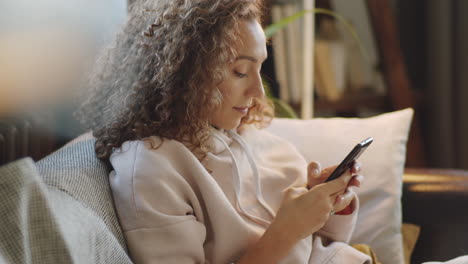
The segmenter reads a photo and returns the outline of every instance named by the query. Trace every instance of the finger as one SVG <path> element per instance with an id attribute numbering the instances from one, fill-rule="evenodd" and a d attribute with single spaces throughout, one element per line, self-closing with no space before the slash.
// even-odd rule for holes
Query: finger
<path id="1" fill-rule="evenodd" d="M 361 166 L 359 162 L 357 161 L 356 160 L 351 168 L 351 172 L 354 174 L 359 174 L 361 170 Z"/>
<path id="2" fill-rule="evenodd" d="M 361 175 L 354 175 L 351 179 L 348 185 L 349 188 L 351 186 L 360 187 L 363 181 L 364 181 L 364 177 Z"/>
<path id="3" fill-rule="evenodd" d="M 348 190 L 346 190 L 346 192 L 342 194 L 337 196 L 335 201 L 335 205 L 340 205 L 338 204 L 344 205 L 348 205 L 350 201 L 354 198 L 354 193 L 352 191 Z"/>
<path id="4" fill-rule="evenodd" d="M 348 182 L 345 188 L 339 190 L 331 194 L 332 197 L 335 198 L 339 195 L 344 194 L 349 186 L 351 181 L 354 177 L 351 173 L 351 172 L 349 169 L 342 174 L 340 178 L 343 177 L 349 177 L 350 181 L 349 179 Z"/>
<path id="5" fill-rule="evenodd" d="M 353 201 L 354 197 L 354 193 L 348 190 L 343 194 L 340 195 L 336 197 L 334 205 L 334 210 L 338 212 L 344 209 Z"/>
<path id="6" fill-rule="evenodd" d="M 342 192 L 347 188 L 348 184 L 352 177 L 350 173 L 344 173 L 344 174 L 336 179 L 316 186 L 317 188 L 321 188 L 325 192 L 329 194 L 330 195 L 336 194 Z"/>
<path id="7" fill-rule="evenodd" d="M 310 162 L 307 168 L 308 174 L 308 187 L 309 189 L 313 187 L 318 184 L 322 183 L 322 182 L 326 179 L 321 177 L 321 165 L 317 162 Z"/>
<path id="8" fill-rule="evenodd" d="M 338 196 L 343 194 L 347 191 L 347 187 L 346 187 L 343 189 L 338 191 L 331 194 L 330 195 L 331 198 L 334 198 L 331 200 L 335 201 L 336 197 L 338 197 Z"/>
<path id="9" fill-rule="evenodd" d="M 337 165 L 329 167 L 328 167 L 322 170 L 321 175 L 321 177 L 325 178 L 325 179 L 329 177 L 334 170 L 339 166 Z"/>

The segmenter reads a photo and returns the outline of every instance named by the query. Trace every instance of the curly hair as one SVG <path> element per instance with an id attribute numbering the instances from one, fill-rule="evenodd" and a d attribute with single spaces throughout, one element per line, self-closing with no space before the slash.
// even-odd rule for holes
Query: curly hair
<path id="1" fill-rule="evenodd" d="M 191 150 L 206 153 L 210 130 L 209 116 L 222 101 L 222 96 L 216 86 L 224 80 L 225 66 L 233 61 L 236 55 L 235 47 L 239 44 L 238 33 L 239 21 L 243 19 L 254 19 L 260 22 L 261 6 L 258 0 L 153 0 L 143 3 L 135 3 L 130 8 L 127 22 L 115 39 L 99 59 L 93 73 L 89 79 L 90 91 L 87 99 L 75 114 L 87 129 L 91 129 L 96 140 L 95 149 L 97 156 L 102 159 L 108 159 L 114 149 L 119 148 L 125 141 L 140 140 L 156 135 L 162 138 L 175 139 L 189 146 Z M 265 98 L 255 100 L 255 105 L 241 121 L 241 125 L 250 124 L 265 126 L 269 123 L 273 116 L 272 104 Z"/>

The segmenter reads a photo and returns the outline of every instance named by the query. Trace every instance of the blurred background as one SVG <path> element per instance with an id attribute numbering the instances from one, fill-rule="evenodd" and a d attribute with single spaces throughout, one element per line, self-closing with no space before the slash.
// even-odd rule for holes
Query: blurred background
<path id="1" fill-rule="evenodd" d="M 127 5 L 126 0 L 104 0 L 96 1 L 86 0 L 74 1 L 44 0 L 38 1 L 28 0 L 0 1 L 0 164 L 24 156 L 31 156 L 36 160 L 56 149 L 72 138 L 83 132 L 72 114 L 79 102 L 86 74 L 92 70 L 92 66 L 99 52 L 114 36 L 126 19 Z"/>
<path id="2" fill-rule="evenodd" d="M 430 0 L 414 0 L 408 1 L 400 0 L 395 3 L 397 25 L 402 49 L 412 87 L 418 96 L 418 103 L 427 164 L 432 167 L 455 168 L 468 169 L 468 28 L 468 1 L 462 0 L 450 0 L 446 1 Z"/>
<path id="3" fill-rule="evenodd" d="M 408 166 L 415 166 L 468 169 L 468 122 L 468 47 L 468 19 L 465 15 L 468 11 L 468 1 L 462 0 L 316 0 L 316 5 L 343 15 L 356 29 L 369 57 L 364 59 L 360 50 L 339 23 L 323 15 L 316 15 L 315 68 L 321 71 L 315 73 L 315 115 L 327 117 L 339 116 L 352 117 L 364 117 L 401 108 L 402 104 L 395 103 L 399 98 L 415 107 L 419 130 L 417 138 L 422 147 Z M 76 136 L 84 132 L 72 115 L 78 104 L 86 74 L 92 70 L 92 66 L 101 49 L 109 43 L 126 19 L 127 0 L 75 1 L 43 0 L 0 1 L 0 164 L 25 156 L 31 156 L 37 160 L 58 148 Z M 269 58 L 263 68 L 264 75 L 271 85 L 272 93 L 299 110 L 294 84 L 296 70 L 286 60 L 299 54 L 280 53 L 279 42 L 295 46 L 293 40 L 301 38 L 301 28 L 292 26 L 283 32 L 283 41 L 275 36 L 269 48 Z M 266 0 L 266 23 L 272 23 L 301 9 L 301 1 L 282 1 Z M 326 68 L 330 60 L 336 69 L 331 81 L 327 81 Z M 391 18 L 390 34 L 386 31 L 389 25 L 379 25 L 379 17 Z M 396 67 L 404 73 L 397 78 L 389 77 Z M 400 85 L 395 80 L 401 78 L 409 83 Z M 383 3 L 387 3 L 389 8 L 377 8 Z M 403 92 L 393 87 L 408 87 Z M 397 48 L 387 45 L 394 40 Z M 394 58 L 401 58 L 401 63 L 395 63 Z M 289 91 L 285 100 L 285 91 Z M 333 82 L 335 87 L 328 87 Z"/>
<path id="4" fill-rule="evenodd" d="M 316 12 L 314 59 L 314 84 L 315 88 L 314 117 L 366 117 L 389 111 L 410 107 L 415 108 L 416 112 L 408 145 L 407 166 L 412 167 L 468 168 L 468 129 L 468 74 L 468 18 L 464 15 L 468 10 L 468 0 L 411 0 L 315 0 L 316 7 L 331 10 L 337 15 L 344 17 L 347 23 L 353 26 L 358 36 L 359 42 L 354 39 L 348 27 L 339 19 Z M 301 57 L 301 24 L 292 25 L 273 37 L 273 45 L 270 56 L 272 68 L 268 70 L 271 84 L 279 97 L 287 101 L 298 111 L 301 97 L 300 91 L 302 87 L 298 80 L 302 79 L 296 66 L 298 60 L 293 59 Z M 271 22 L 275 23 L 301 9 L 301 1 L 271 0 Z"/>

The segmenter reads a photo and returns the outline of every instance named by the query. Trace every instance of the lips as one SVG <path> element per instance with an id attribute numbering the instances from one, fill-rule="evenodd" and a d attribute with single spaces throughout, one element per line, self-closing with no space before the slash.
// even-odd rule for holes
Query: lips
<path id="1" fill-rule="evenodd" d="M 249 112 L 247 111 L 252 107 L 250 106 L 244 106 L 240 107 L 233 107 L 233 109 L 237 111 L 243 115 L 245 115 Z"/>

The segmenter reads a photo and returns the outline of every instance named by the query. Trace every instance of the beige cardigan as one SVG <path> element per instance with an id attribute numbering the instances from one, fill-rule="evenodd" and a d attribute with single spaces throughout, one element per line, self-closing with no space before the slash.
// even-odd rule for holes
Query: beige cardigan
<path id="1" fill-rule="evenodd" d="M 128 244 L 130 255 L 135 263 L 230 263 L 238 260 L 248 246 L 258 240 L 272 220 L 280 205 L 284 191 L 291 187 L 302 188 L 306 185 L 306 162 L 292 145 L 269 132 L 250 127 L 239 136 L 234 132 L 213 130 L 213 136 L 210 142 L 211 152 L 200 162 L 192 152 L 178 141 L 165 139 L 158 149 L 151 149 L 151 140 L 154 146 L 161 144 L 161 139 L 153 136 L 146 141 L 125 142 L 120 150 L 115 151 L 110 160 L 114 169 L 110 175 L 110 182 L 119 218 Z M 356 212 L 346 216 L 338 215 L 332 216 L 323 228 L 314 235 L 300 241 L 281 263 L 367 263 L 369 257 L 347 245 L 353 231 L 357 214 L 358 203 L 356 198 Z"/>

